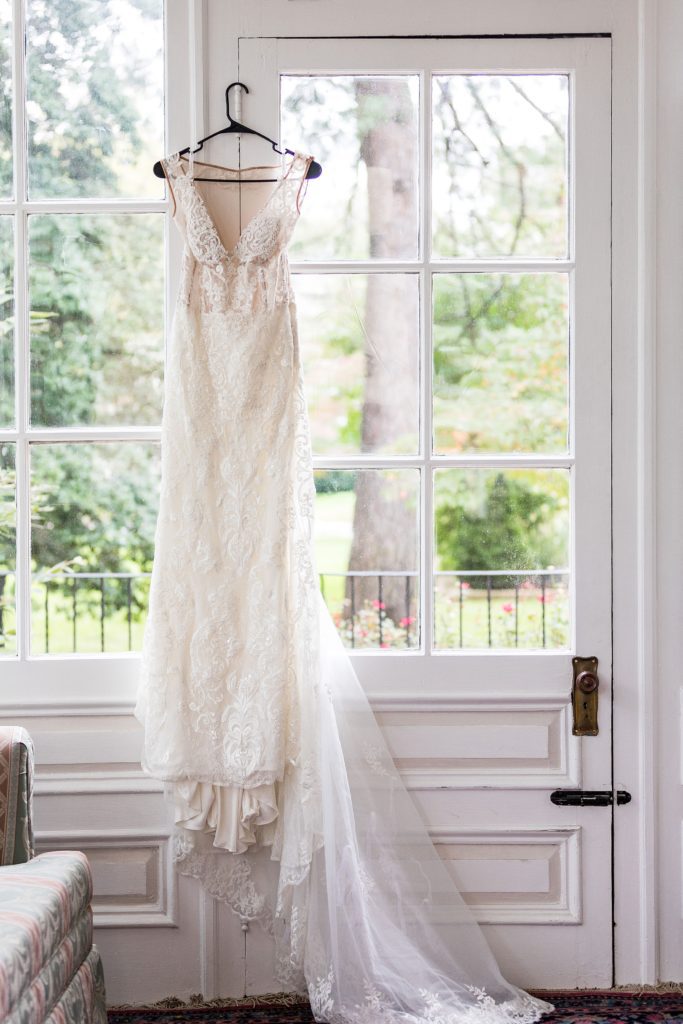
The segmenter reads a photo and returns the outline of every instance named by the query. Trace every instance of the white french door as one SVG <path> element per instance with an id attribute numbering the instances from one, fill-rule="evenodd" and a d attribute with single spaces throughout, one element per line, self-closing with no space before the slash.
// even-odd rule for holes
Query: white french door
<path id="1" fill-rule="evenodd" d="M 243 99 L 242 118 L 321 160 L 324 175 L 310 183 L 291 252 L 318 482 L 318 566 L 325 594 L 395 756 L 441 852 L 482 923 L 505 971 L 525 986 L 609 985 L 612 978 L 611 807 L 554 805 L 549 798 L 557 790 L 611 791 L 610 281 L 610 47 L 607 39 L 246 39 L 239 40 L 239 78 L 254 89 Z M 599 735 L 572 736 L 572 656 L 598 658 Z M 264 145 L 243 137 L 241 163 L 264 163 Z"/>

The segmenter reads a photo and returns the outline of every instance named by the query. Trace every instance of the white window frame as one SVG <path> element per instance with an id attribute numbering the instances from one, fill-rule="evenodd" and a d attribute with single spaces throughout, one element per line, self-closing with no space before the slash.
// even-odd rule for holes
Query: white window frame
<path id="1" fill-rule="evenodd" d="M 483 649 L 446 650 L 433 648 L 433 595 L 430 581 L 433 567 L 432 504 L 432 473 L 438 468 L 543 466 L 574 469 L 578 428 L 581 452 L 588 450 L 587 435 L 599 424 L 600 443 L 608 445 L 609 370 L 603 365 L 593 380 L 583 380 L 581 419 L 576 423 L 572 362 L 570 366 L 570 444 L 566 455 L 485 455 L 447 456 L 431 454 L 431 275 L 441 271 L 551 270 L 568 271 L 571 297 L 579 275 L 583 298 L 575 307 L 570 327 L 584 343 L 596 330 L 591 323 L 592 298 L 601 310 L 600 338 L 610 339 L 609 308 L 596 292 L 585 256 L 592 218 L 601 212 L 586 186 L 590 176 L 590 142 L 595 129 L 587 101 L 596 72 L 590 64 L 582 73 L 582 124 L 575 125 L 570 104 L 570 138 L 581 132 L 580 166 L 575 166 L 576 154 L 570 151 L 569 245 L 567 259 L 433 259 L 429 251 L 429 180 L 431 97 L 428 74 L 421 68 L 424 60 L 430 62 L 430 40 L 388 39 L 385 55 L 376 40 L 351 40 L 343 33 L 336 39 L 315 40 L 315 51 L 306 39 L 240 38 L 240 69 L 277 65 L 286 73 L 417 73 L 421 76 L 420 197 L 420 251 L 414 260 L 292 260 L 292 272 L 342 273 L 367 270 L 415 273 L 420 275 L 421 333 L 420 453 L 415 456 L 323 456 L 314 459 L 315 468 L 417 468 L 422 473 L 420 552 L 421 648 L 413 650 L 354 650 L 351 654 L 365 688 L 376 700 L 406 699 L 416 694 L 416 677 L 420 677 L 420 693 L 433 698 L 453 698 L 454 678 L 479 681 L 469 689 L 495 685 L 504 658 L 514 660 L 515 668 L 508 665 L 509 687 L 529 693 L 544 689 L 547 679 L 565 679 L 568 650 Z M 609 498 L 603 506 L 589 554 L 585 541 L 577 548 L 574 536 L 575 508 L 572 512 L 570 548 L 571 591 L 574 612 L 570 645 L 574 649 L 576 636 L 598 651 L 590 637 L 593 622 L 609 629 Z M 456 72 L 520 73 L 525 70 L 569 74 L 573 96 L 577 87 L 571 63 L 558 66 L 551 47 L 544 58 L 545 40 L 480 41 L 468 39 L 468 66 L 455 60 Z M 249 114 L 270 133 L 278 135 L 277 112 L 281 108 L 276 83 L 269 73 L 260 82 L 258 98 L 250 98 Z M 577 574 L 584 582 L 593 570 L 601 583 L 594 594 L 584 592 L 580 603 L 573 598 Z M 443 40 L 434 40 L 433 73 L 455 70 L 442 64 Z M 573 197 L 579 174 L 585 191 L 579 223 Z M 576 230 L 581 230 L 582 265 L 575 264 Z M 581 483 L 581 508 L 585 510 L 588 484 L 585 475 Z M 567 50 L 578 58 L 581 45 L 567 41 Z M 602 71 L 597 71 L 601 89 L 610 89 Z M 511 57 L 495 56 L 496 44 L 501 51 L 509 48 Z M 336 52 L 345 42 L 351 58 Z M 594 475 L 593 481 L 599 492 L 603 482 Z M 602 281 L 609 281 L 598 261 Z M 602 465 L 610 463 L 604 451 Z"/>
<path id="2" fill-rule="evenodd" d="M 32 427 L 30 421 L 30 379 L 28 217 L 33 214 L 152 213 L 165 216 L 164 323 L 168 332 L 178 277 L 180 247 L 176 229 L 170 225 L 171 207 L 169 196 L 157 200 L 111 199 L 28 199 L 25 45 L 26 17 L 25 0 L 13 0 L 12 18 L 14 197 L 10 200 L 0 199 L 0 215 L 14 216 L 15 374 L 15 426 L 0 430 L 0 441 L 16 445 L 16 606 L 17 654 L 0 657 L 1 698 L 4 708 L 75 706 L 86 708 L 94 706 L 129 707 L 135 691 L 140 652 L 89 654 L 32 654 L 30 649 L 31 615 L 30 448 L 37 443 L 102 442 L 160 442 L 161 426 L 138 426 Z M 194 61 L 188 61 L 188 37 L 201 38 L 202 8 L 164 0 L 164 24 L 165 140 L 172 139 L 178 147 L 186 145 L 189 134 L 188 96 Z M 201 51 L 190 50 L 201 63 Z"/>

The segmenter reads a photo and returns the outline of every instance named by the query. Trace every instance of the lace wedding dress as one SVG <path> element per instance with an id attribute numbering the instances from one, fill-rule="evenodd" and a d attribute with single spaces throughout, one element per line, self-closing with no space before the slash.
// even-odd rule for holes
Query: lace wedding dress
<path id="1" fill-rule="evenodd" d="M 530 1024 L 552 1008 L 505 982 L 483 937 L 437 853 L 392 760 L 363 691 L 319 593 L 312 541 L 314 485 L 294 307 L 286 248 L 297 219 L 310 158 L 297 153 L 280 168 L 232 169 L 201 163 L 201 176 L 223 182 L 197 182 L 193 163 L 176 155 L 162 161 L 174 200 L 174 217 L 186 243 L 168 356 L 162 435 L 162 482 L 155 555 L 136 715 L 145 727 L 143 768 L 165 783 L 176 812 L 175 860 L 179 871 L 200 878 L 209 892 L 247 920 L 258 919 L 275 939 L 277 979 L 284 988 L 308 994 L 316 1020 L 340 1024 Z M 275 186 L 247 181 L 277 175 Z M 251 214 L 240 232 L 238 212 Z"/>

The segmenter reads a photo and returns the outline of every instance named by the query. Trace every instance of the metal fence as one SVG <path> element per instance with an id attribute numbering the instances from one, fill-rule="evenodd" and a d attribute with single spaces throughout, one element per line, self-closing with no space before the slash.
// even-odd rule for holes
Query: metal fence
<path id="1" fill-rule="evenodd" d="M 95 619 L 98 627 L 100 652 L 119 650 L 134 651 L 133 637 L 134 625 L 144 613 L 146 602 L 136 601 L 135 587 L 140 581 L 149 580 L 151 573 L 99 572 L 80 572 L 51 575 L 34 581 L 34 627 L 37 618 L 42 628 L 44 653 L 50 653 L 53 625 L 57 620 L 63 628 L 67 619 L 71 634 L 71 648 L 74 653 L 79 651 L 79 628 Z M 111 626 L 117 614 L 118 634 L 123 627 L 123 641 L 114 646 L 107 647 L 107 625 Z M 60 650 L 65 646 L 61 638 Z"/>
<path id="2" fill-rule="evenodd" d="M 94 642 L 102 653 L 137 649 L 134 640 L 144 617 L 147 594 L 139 591 L 143 580 L 147 587 L 150 573 L 100 572 L 57 573 L 33 580 L 33 634 L 46 653 L 56 650 L 78 652 L 81 633 L 88 626 L 90 647 Z M 477 647 L 499 647 L 494 636 L 494 617 L 505 609 L 508 642 L 505 646 L 520 646 L 520 611 L 526 598 L 536 595 L 539 605 L 537 647 L 548 647 L 548 605 L 560 591 L 565 595 L 569 570 L 435 572 L 439 608 L 447 607 L 449 618 L 447 648 L 472 646 L 472 636 L 467 633 L 466 610 L 475 597 L 478 608 L 483 600 L 485 611 L 478 621 Z M 419 645 L 418 572 L 347 571 L 320 574 L 321 593 L 333 612 L 335 623 L 347 647 L 411 648 Z M 8 580 L 15 574 L 0 571 L 0 645 L 4 636 Z M 388 613 L 384 597 L 391 586 L 393 618 Z M 110 638 L 115 628 L 115 642 Z"/>

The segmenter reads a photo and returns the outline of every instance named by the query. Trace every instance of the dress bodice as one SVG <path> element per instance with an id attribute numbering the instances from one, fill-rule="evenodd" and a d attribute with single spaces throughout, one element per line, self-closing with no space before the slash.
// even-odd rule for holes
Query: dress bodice
<path id="1" fill-rule="evenodd" d="M 195 261 L 214 267 L 225 262 L 252 263 L 264 264 L 285 250 L 297 220 L 309 165 L 312 158 L 302 154 L 294 154 L 278 175 L 275 186 L 263 205 L 242 229 L 234 246 L 226 247 L 221 240 L 216 224 L 209 211 L 209 206 L 201 193 L 185 159 L 176 153 L 162 162 L 172 193 L 175 206 L 174 215 Z M 201 167 L 201 177 L 223 182 L 234 176 L 234 184 L 241 188 L 256 180 L 262 179 L 264 172 L 279 168 L 251 167 L 238 170 L 217 165 L 194 162 L 194 166 Z"/>

